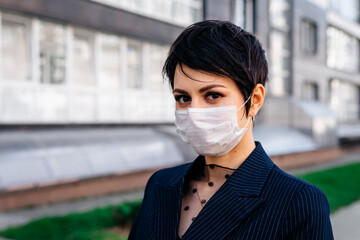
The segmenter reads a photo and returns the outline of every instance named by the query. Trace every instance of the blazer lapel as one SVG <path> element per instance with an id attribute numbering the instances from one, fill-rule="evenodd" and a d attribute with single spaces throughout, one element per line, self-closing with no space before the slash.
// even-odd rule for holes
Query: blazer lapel
<path id="1" fill-rule="evenodd" d="M 224 239 L 227 235 L 244 221 L 247 216 L 265 201 L 259 196 L 266 181 L 268 175 L 273 165 L 273 163 L 257 141 L 255 150 L 250 155 L 244 162 L 228 179 L 224 184 L 209 200 L 182 237 L 183 240 L 198 239 L 196 240 L 207 239 Z"/>
<path id="2" fill-rule="evenodd" d="M 209 200 L 182 237 L 183 240 L 198 239 L 224 239 L 234 229 L 253 211 L 265 201 L 260 196 L 261 191 L 266 180 L 273 163 L 264 151 L 259 142 L 256 142 L 256 148 L 237 170 L 232 174 L 224 184 Z M 158 183 L 156 188 L 155 219 L 154 223 L 155 239 L 162 239 L 167 240 L 176 239 L 177 229 L 178 229 L 181 207 L 182 191 L 185 175 L 189 168 L 202 160 L 198 157 L 191 165 L 189 165 L 165 183 Z"/>
<path id="3" fill-rule="evenodd" d="M 155 208 L 155 219 L 154 223 L 155 239 L 158 240 L 169 240 L 176 239 L 177 231 L 179 223 L 182 197 L 182 189 L 186 173 L 191 165 L 192 164 L 187 164 L 184 168 L 173 175 L 165 182 L 161 183 L 157 183 L 156 189 Z"/>
<path id="4" fill-rule="evenodd" d="M 223 239 L 246 218 L 246 216 L 259 206 L 263 201 L 263 199 L 257 197 L 253 198 L 247 197 L 241 197 L 233 193 L 228 184 L 226 184 L 213 196 L 200 212 L 181 239 L 183 240 L 194 239 Z"/>
<path id="5" fill-rule="evenodd" d="M 177 189 L 173 188 L 169 188 L 165 186 L 158 186 L 156 194 L 156 204 L 157 208 L 155 210 L 156 214 L 155 215 L 155 224 L 154 228 L 155 232 L 155 239 L 164 240 L 169 239 L 169 240 L 173 239 L 175 240 L 177 231 L 178 222 L 180 211 L 179 213 L 181 202 L 181 194 Z"/>

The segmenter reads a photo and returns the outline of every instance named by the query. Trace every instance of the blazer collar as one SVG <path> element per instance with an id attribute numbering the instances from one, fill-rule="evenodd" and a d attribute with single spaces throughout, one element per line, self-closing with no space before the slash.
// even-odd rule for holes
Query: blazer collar
<path id="1" fill-rule="evenodd" d="M 265 201 L 259 196 L 271 169 L 274 164 L 264 151 L 260 143 L 256 141 L 256 148 L 249 156 L 209 200 L 192 223 L 183 236 L 183 240 L 192 239 L 209 239 L 209 235 L 213 239 L 222 239 L 229 234 L 243 221 L 246 216 Z M 182 190 L 184 179 L 188 172 L 202 164 L 204 160 L 204 156 L 200 156 L 191 164 L 185 165 L 182 171 L 173 176 L 165 183 L 160 184 L 156 190 L 156 202 L 155 223 L 154 230 L 156 235 L 156 239 L 175 239 L 178 228 L 181 210 Z"/>
<path id="2" fill-rule="evenodd" d="M 264 150 L 260 142 L 255 141 L 256 146 L 254 150 L 232 175 L 231 175 L 227 181 L 233 190 L 240 196 L 259 196 L 260 193 L 267 178 L 269 172 L 274 164 L 268 156 Z M 183 183 L 184 179 L 189 172 L 197 168 L 201 168 L 205 163 L 204 156 L 199 155 L 192 163 L 185 165 L 184 169 L 177 174 L 172 176 L 168 181 L 161 184 L 171 188 L 176 187 Z"/>

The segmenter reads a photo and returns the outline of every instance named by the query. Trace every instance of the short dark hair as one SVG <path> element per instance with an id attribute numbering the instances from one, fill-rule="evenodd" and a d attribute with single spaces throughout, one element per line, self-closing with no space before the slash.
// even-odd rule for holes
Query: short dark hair
<path id="1" fill-rule="evenodd" d="M 170 82 L 171 87 L 174 88 L 174 77 L 176 66 L 179 65 L 184 74 L 187 74 L 182 69 L 183 64 L 191 68 L 228 77 L 235 81 L 246 100 L 250 96 L 256 84 L 260 83 L 265 86 L 268 76 L 268 66 L 264 51 L 259 41 L 251 34 L 240 27 L 228 21 L 212 20 L 205 20 L 191 25 L 184 30 L 173 43 L 170 49 L 169 54 L 163 68 L 163 75 L 167 76 Z M 245 107 L 247 114 L 251 105 L 251 101 L 248 101 Z"/>

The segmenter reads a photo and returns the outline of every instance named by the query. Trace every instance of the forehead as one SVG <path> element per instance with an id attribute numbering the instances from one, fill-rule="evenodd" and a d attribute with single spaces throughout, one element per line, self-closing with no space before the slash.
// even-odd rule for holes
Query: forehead
<path id="1" fill-rule="evenodd" d="M 175 70 L 174 79 L 174 88 L 194 88 L 194 89 L 203 87 L 210 84 L 220 84 L 226 87 L 231 88 L 237 88 L 236 83 L 231 79 L 227 77 L 217 75 L 213 73 L 193 69 L 185 65 L 182 65 L 182 70 L 178 63 Z"/>

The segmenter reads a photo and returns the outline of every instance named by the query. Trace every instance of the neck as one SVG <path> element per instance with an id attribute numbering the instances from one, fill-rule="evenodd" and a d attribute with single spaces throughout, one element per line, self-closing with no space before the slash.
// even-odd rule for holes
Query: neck
<path id="1" fill-rule="evenodd" d="M 222 156 L 205 156 L 205 160 L 206 164 L 215 164 L 220 165 L 225 167 L 237 169 L 246 159 L 256 147 L 253 137 L 251 129 L 248 129 L 248 130 L 242 139 L 237 146 L 236 146 L 228 153 Z"/>

